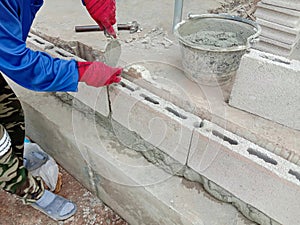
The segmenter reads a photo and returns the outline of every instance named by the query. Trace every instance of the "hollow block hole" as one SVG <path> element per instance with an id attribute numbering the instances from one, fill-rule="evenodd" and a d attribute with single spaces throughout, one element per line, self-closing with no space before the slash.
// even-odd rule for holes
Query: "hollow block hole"
<path id="1" fill-rule="evenodd" d="M 269 57 L 265 55 L 260 55 L 261 57 L 266 59 L 271 60 L 275 62 L 281 63 L 289 65 L 292 63 L 289 61 L 283 60 L 279 58 L 273 57 Z"/>
<path id="2" fill-rule="evenodd" d="M 136 90 L 132 87 L 131 87 L 123 82 L 120 82 L 120 84 L 122 87 L 127 89 L 133 92 Z"/>
<path id="3" fill-rule="evenodd" d="M 159 104 L 159 102 L 150 97 L 143 94 L 139 95 L 145 99 L 145 100 L 154 104 L 157 105 Z"/>
<path id="4" fill-rule="evenodd" d="M 44 43 L 46 42 L 43 42 L 37 39 L 33 39 L 34 41 L 42 45 L 46 44 Z"/>
<path id="5" fill-rule="evenodd" d="M 182 119 L 187 119 L 187 116 L 183 115 L 175 110 L 175 109 L 168 107 L 165 108 L 165 109 L 176 116 Z"/>
<path id="6" fill-rule="evenodd" d="M 220 138 L 225 141 L 231 144 L 232 145 L 238 145 L 238 142 L 226 136 L 215 130 L 213 130 L 212 133 L 213 135 L 219 138 Z"/>
<path id="7" fill-rule="evenodd" d="M 194 125 L 195 128 L 202 128 L 204 126 L 204 122 L 202 121 L 200 122 L 195 122 Z"/>
<path id="8" fill-rule="evenodd" d="M 63 57 L 71 57 L 67 55 L 61 52 L 61 51 L 56 50 L 54 51 Z"/>
<path id="9" fill-rule="evenodd" d="M 272 165 L 277 165 L 278 163 L 277 161 L 262 153 L 254 149 L 250 148 L 247 150 L 250 155 L 253 155 L 263 160 L 267 163 L 274 164 Z"/>
<path id="10" fill-rule="evenodd" d="M 296 171 L 292 170 L 289 170 L 289 174 L 290 174 L 296 177 L 296 179 L 300 181 L 300 173 Z"/>

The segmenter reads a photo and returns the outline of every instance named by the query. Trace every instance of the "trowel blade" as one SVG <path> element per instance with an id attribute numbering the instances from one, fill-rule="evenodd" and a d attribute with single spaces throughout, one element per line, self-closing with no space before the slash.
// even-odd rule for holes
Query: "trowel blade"
<path id="1" fill-rule="evenodd" d="M 117 39 L 110 39 L 106 45 L 104 55 L 105 63 L 110 66 L 115 67 L 117 64 L 119 60 L 121 53 L 121 45 Z"/>

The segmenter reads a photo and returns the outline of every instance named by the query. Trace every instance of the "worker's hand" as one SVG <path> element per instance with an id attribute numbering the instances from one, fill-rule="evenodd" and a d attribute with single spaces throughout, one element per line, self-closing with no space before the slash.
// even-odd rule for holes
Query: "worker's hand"
<path id="1" fill-rule="evenodd" d="M 116 5 L 115 0 L 84 0 L 87 9 L 92 18 L 97 22 L 101 30 L 106 30 L 106 32 L 116 38 L 116 34 L 114 30 L 113 26 L 116 22 Z"/>
<path id="2" fill-rule="evenodd" d="M 121 74 L 123 69 L 121 68 L 115 67 L 111 67 L 101 62 L 77 62 L 79 75 L 79 82 L 84 82 L 88 85 L 96 87 L 99 87 L 109 85 L 113 83 L 117 83 L 120 82 L 121 78 L 120 74 Z"/>

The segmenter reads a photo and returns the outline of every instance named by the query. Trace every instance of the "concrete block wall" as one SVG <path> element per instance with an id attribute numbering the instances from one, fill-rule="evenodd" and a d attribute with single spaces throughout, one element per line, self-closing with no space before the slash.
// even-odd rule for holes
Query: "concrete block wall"
<path id="1" fill-rule="evenodd" d="M 148 225 L 152 224 L 169 225 L 199 225 L 203 224 L 212 225 L 222 224 L 251 225 L 256 224 L 243 217 L 232 205 L 223 203 L 208 196 L 201 185 L 167 173 L 149 162 L 138 153 L 119 142 L 117 137 L 103 126 L 94 122 L 93 114 L 89 117 L 62 101 L 54 95 L 47 93 L 38 93 L 29 91 L 11 83 L 22 103 L 25 110 L 26 120 L 26 131 L 29 136 L 38 142 L 40 146 L 55 158 L 58 163 L 103 201 L 112 208 L 130 224 L 135 225 Z"/>
<path id="2" fill-rule="evenodd" d="M 294 129 L 300 130 L 300 104 L 300 62 L 296 60 L 288 60 L 285 58 L 270 54 L 254 50 L 251 50 L 251 52 L 245 55 L 242 59 L 236 78 L 231 95 L 229 103 L 232 106 L 260 116 L 266 118 Z"/>
<path id="3" fill-rule="evenodd" d="M 257 4 L 257 8 L 255 14 L 254 14 L 257 19 L 257 23 L 261 26 L 262 29 L 260 41 L 254 45 L 256 49 L 271 53 L 286 57 L 291 57 L 299 41 L 300 33 L 300 2 L 291 0 L 286 1 L 278 0 L 263 0 Z"/>
<path id="4" fill-rule="evenodd" d="M 153 145 L 159 150 L 181 164 L 185 169 L 192 168 L 193 173 L 197 174 L 197 179 L 190 179 L 202 183 L 206 178 L 217 184 L 211 188 L 220 195 L 227 193 L 222 201 L 234 202 L 228 199 L 238 199 L 234 204 L 239 206 L 239 210 L 253 220 L 264 225 L 278 224 L 275 220 L 283 224 L 295 224 L 300 223 L 296 216 L 298 209 L 296 202 L 300 200 L 298 194 L 300 171 L 298 167 L 258 146 L 211 123 L 189 113 L 128 81 L 124 78 L 120 84 L 112 85 L 107 92 L 99 88 L 97 92 L 92 88 L 87 86 L 79 87 L 79 93 L 86 88 L 82 97 L 74 93 L 72 97 L 78 100 L 89 108 L 103 116 L 112 128 L 112 133 L 105 127 L 99 127 L 95 119 L 88 123 L 84 115 L 79 115 L 74 101 L 67 105 L 62 103 L 58 104 L 58 100 L 48 95 L 30 98 L 25 94 L 22 99 L 27 105 L 28 120 L 30 135 L 46 149 L 55 150 L 51 154 L 77 178 L 133 224 L 141 224 L 144 218 L 148 224 L 194 224 L 195 220 L 186 217 L 181 211 L 182 207 L 174 208 L 173 204 L 166 204 L 174 199 L 169 198 L 165 188 L 157 187 L 148 187 L 149 183 L 147 179 L 162 177 L 166 180 L 171 176 L 161 171 L 155 165 L 143 162 L 150 171 L 146 172 L 138 167 L 141 162 L 141 157 L 131 151 L 136 149 L 126 148 L 126 141 L 114 131 L 114 121 L 126 128 L 122 133 L 132 132 L 141 137 L 144 141 Z M 52 112 L 51 107 L 45 107 L 39 104 L 47 100 L 57 106 Z M 69 150 L 60 155 L 58 143 L 63 143 L 64 148 Z M 203 208 L 192 213 L 199 219 L 201 225 L 201 218 L 207 214 L 198 217 Z M 103 98 L 104 108 L 97 108 L 97 102 Z M 134 201 L 137 192 L 145 201 Z M 131 170 L 126 166 L 138 158 Z M 61 49 L 51 48 L 53 55 Z M 43 131 L 47 132 L 48 138 L 43 138 Z M 135 191 L 130 186 L 142 187 Z M 185 195 L 177 201 L 184 202 Z M 60 122 L 62 117 L 67 119 L 64 123 Z M 141 210 L 139 215 L 135 214 L 136 209 Z M 148 152 L 147 145 L 143 145 L 144 150 Z M 133 208 L 128 208 L 128 203 L 133 204 Z M 193 209 L 189 207 L 186 212 L 190 213 Z M 271 208 L 268 201 L 275 205 Z M 78 164 L 83 164 L 82 168 L 78 168 Z M 249 210 L 249 205 L 256 207 Z M 210 224 L 221 224 L 216 221 Z M 127 159 L 123 161 L 124 154 Z M 183 174 L 188 173 L 186 169 Z"/>

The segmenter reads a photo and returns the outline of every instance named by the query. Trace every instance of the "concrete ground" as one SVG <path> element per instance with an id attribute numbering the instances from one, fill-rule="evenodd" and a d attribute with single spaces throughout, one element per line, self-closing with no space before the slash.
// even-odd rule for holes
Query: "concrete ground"
<path id="1" fill-rule="evenodd" d="M 24 205 L 13 196 L 3 191 L 0 191 L 0 217 L 1 215 L 0 225 L 64 225 L 128 225 L 128 223 L 121 218 L 114 212 L 86 189 L 76 180 L 64 170 L 59 168 L 63 175 L 63 184 L 61 192 L 59 194 L 71 200 L 77 204 L 78 210 L 74 216 L 65 221 L 57 222 L 51 219 L 37 210 L 36 210 L 30 206 Z"/>

